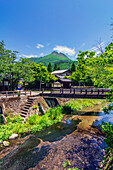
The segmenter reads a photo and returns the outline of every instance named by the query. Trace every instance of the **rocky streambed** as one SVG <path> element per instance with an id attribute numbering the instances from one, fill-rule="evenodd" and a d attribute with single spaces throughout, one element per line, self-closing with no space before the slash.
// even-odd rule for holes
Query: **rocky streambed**
<path id="1" fill-rule="evenodd" d="M 98 116 L 92 116 L 84 115 L 78 116 L 65 116 L 61 123 L 57 123 L 56 125 L 53 125 L 45 130 L 42 131 L 35 134 L 31 135 L 11 141 L 11 145 L 5 148 L 0 151 L 0 169 L 6 170 L 18 170 L 29 169 L 38 170 L 36 169 L 43 170 L 60 170 L 67 169 L 75 167 L 81 170 L 84 169 L 95 170 L 103 167 L 102 160 L 105 153 L 104 148 L 107 146 L 104 142 L 104 134 L 97 128 L 91 126 L 96 119 L 97 121 L 101 118 Z M 99 112 L 100 105 L 94 108 L 89 108 L 89 112 L 96 110 L 96 112 Z M 69 123 L 64 120 L 69 118 L 74 120 Z M 87 112 L 88 114 L 88 109 Z"/>

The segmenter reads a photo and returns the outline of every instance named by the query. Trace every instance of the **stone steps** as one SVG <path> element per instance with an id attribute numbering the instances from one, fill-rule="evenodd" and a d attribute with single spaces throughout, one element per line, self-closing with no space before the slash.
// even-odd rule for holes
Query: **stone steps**
<path id="1" fill-rule="evenodd" d="M 28 115 L 29 110 L 33 102 L 33 101 L 35 98 L 34 97 L 30 98 L 32 97 L 28 98 L 28 100 L 26 104 L 22 110 L 20 114 L 20 116 L 24 118 L 24 121 Z"/>

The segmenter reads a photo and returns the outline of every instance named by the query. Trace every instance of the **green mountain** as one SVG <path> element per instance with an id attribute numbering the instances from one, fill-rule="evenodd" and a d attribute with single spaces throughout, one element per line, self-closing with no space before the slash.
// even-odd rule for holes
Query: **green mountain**
<path id="1" fill-rule="evenodd" d="M 33 57 L 35 58 L 30 58 L 31 61 L 33 61 L 38 64 L 41 63 L 42 63 L 46 66 L 48 66 L 48 65 L 50 61 L 53 68 L 55 63 L 57 63 L 58 66 L 62 69 L 66 69 L 70 68 L 73 62 L 75 62 L 76 65 L 77 63 L 77 61 L 73 61 L 66 56 L 65 54 L 56 52 L 57 51 L 53 51 L 52 53 L 48 55 L 43 57 L 37 58 Z"/>

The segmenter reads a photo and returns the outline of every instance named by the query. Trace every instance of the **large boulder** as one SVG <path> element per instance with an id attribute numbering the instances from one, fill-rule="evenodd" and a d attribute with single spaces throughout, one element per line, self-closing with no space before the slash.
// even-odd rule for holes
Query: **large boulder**
<path id="1" fill-rule="evenodd" d="M 13 140 L 17 138 L 18 136 L 18 134 L 14 133 L 8 138 L 11 140 Z"/>

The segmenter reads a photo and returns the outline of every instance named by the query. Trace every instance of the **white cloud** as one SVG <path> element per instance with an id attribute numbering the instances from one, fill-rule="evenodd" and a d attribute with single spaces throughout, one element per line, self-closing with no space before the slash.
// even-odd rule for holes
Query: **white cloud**
<path id="1" fill-rule="evenodd" d="M 37 44 L 36 48 L 38 48 L 39 49 L 44 47 L 45 46 L 41 44 Z"/>
<path id="2" fill-rule="evenodd" d="M 44 53 L 40 53 L 40 55 L 34 55 L 32 54 L 28 55 L 22 54 L 18 56 L 28 58 L 36 57 L 40 57 L 44 56 Z"/>
<path id="3" fill-rule="evenodd" d="M 62 53 L 67 54 L 70 56 L 74 56 L 76 52 L 75 53 L 75 48 L 72 49 L 65 46 L 60 46 L 58 45 L 52 49 L 55 51 L 57 51 Z"/>
<path id="4" fill-rule="evenodd" d="M 44 53 L 40 53 L 39 57 L 40 55 L 40 57 L 44 56 Z"/>
<path id="5" fill-rule="evenodd" d="M 31 55 L 33 54 L 29 55 L 27 55 L 23 54 L 18 56 L 28 58 L 37 57 L 39 56 L 36 55 Z"/>

